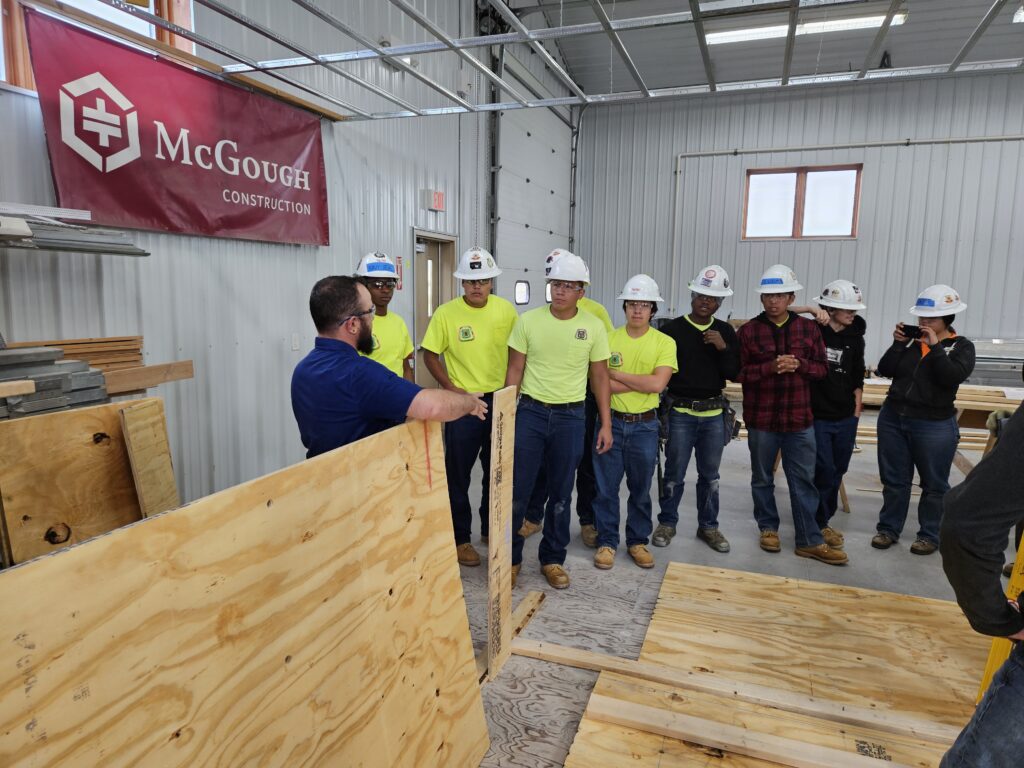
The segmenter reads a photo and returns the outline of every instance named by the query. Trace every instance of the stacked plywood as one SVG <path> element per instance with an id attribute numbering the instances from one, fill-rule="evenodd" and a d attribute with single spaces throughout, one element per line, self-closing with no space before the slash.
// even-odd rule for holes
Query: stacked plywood
<path id="1" fill-rule="evenodd" d="M 65 356 L 61 349 L 48 347 L 20 347 L 0 350 L 0 381 L 27 380 L 34 382 L 34 388 L 31 392 L 0 397 L 0 419 L 15 418 L 103 402 L 108 399 L 103 373 L 82 361 L 61 359 Z"/>
<path id="2" fill-rule="evenodd" d="M 716 766 L 872 766 L 879 760 L 901 765 L 935 766 L 971 714 L 989 643 L 972 632 L 955 603 L 791 579 L 674 563 L 669 566 L 638 663 L 622 661 L 600 676 L 566 764 L 571 768 L 618 766 L 707 766 L 712 757 Z"/>

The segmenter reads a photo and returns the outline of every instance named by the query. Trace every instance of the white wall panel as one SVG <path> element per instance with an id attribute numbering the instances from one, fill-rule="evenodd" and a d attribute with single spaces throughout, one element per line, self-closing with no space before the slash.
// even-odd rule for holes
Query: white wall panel
<path id="1" fill-rule="evenodd" d="M 905 319 L 919 289 L 935 282 L 948 282 L 960 291 L 970 307 L 957 325 L 960 331 L 974 338 L 1024 338 L 1024 318 L 1018 297 L 1024 271 L 1024 148 L 1019 140 L 983 144 L 955 141 L 967 137 L 1024 135 L 1024 74 L 1005 74 L 752 95 L 723 96 L 655 105 L 626 105 L 586 111 L 580 141 L 579 252 L 593 263 L 596 296 L 608 302 L 623 281 L 636 272 L 647 271 L 668 291 L 678 313 L 688 308 L 687 282 L 704 263 L 719 262 L 731 273 L 738 294 L 726 302 L 721 313 L 747 318 L 761 310 L 752 289 L 764 268 L 778 261 L 793 266 L 806 289 L 796 298 L 807 303 L 827 281 L 841 276 L 855 281 L 866 291 L 869 359 L 874 361 L 888 344 L 894 322 Z M 856 240 L 742 242 L 740 236 L 745 173 L 748 168 L 843 163 L 864 162 L 859 232 Z M 950 144 L 755 153 L 683 158 L 676 178 L 676 156 L 682 153 L 900 140 L 905 139 L 954 139 Z"/>

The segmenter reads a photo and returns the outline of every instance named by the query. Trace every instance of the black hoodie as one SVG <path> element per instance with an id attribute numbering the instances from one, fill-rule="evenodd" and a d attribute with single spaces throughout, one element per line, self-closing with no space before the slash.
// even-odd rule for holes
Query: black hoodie
<path id="1" fill-rule="evenodd" d="M 920 341 L 896 342 L 884 353 L 877 366 L 878 375 L 893 378 L 885 403 L 905 417 L 936 420 L 952 418 L 956 415 L 955 400 L 959 385 L 969 377 L 975 366 L 975 350 L 972 342 L 964 337 L 954 336 L 938 342 L 923 358 Z"/>
<path id="2" fill-rule="evenodd" d="M 862 317 L 855 316 L 852 324 L 838 332 L 828 325 L 819 326 L 826 349 L 828 371 L 825 378 L 811 383 L 811 402 L 814 419 L 835 421 L 853 416 L 855 412 L 855 390 L 863 388 L 865 367 L 864 353 L 866 324 Z"/>

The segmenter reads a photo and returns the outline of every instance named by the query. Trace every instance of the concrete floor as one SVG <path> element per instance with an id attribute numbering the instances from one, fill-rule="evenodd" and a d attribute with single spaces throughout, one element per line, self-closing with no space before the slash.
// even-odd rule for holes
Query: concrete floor
<path id="1" fill-rule="evenodd" d="M 781 467 L 777 475 L 776 499 L 781 513 L 782 553 L 765 553 L 758 547 L 758 531 L 751 512 L 749 453 L 745 441 L 733 441 L 725 450 L 721 470 L 720 495 L 720 528 L 733 545 L 730 553 L 720 555 L 695 538 L 694 465 L 689 468 L 677 536 L 668 548 L 651 548 L 657 565 L 648 571 L 635 566 L 621 545 L 612 571 L 599 570 L 592 565 L 593 552 L 580 541 L 578 522 L 574 519 L 566 567 L 573 582 L 567 590 L 551 590 L 539 570 L 537 554 L 541 533 L 527 539 L 522 570 L 513 598 L 514 606 L 528 590 L 544 590 L 547 598 L 524 632 L 525 637 L 632 658 L 638 656 L 668 561 L 700 564 L 951 600 L 953 596 L 937 554 L 920 557 L 908 552 L 916 531 L 916 494 L 912 503 L 903 540 L 885 552 L 870 547 L 881 499 L 875 447 L 866 445 L 854 455 L 845 482 L 852 513 L 838 512 L 832 524 L 845 534 L 850 563 L 840 568 L 795 556 L 787 489 Z M 563 765 L 598 674 L 535 660 L 512 656 L 497 680 L 482 687 L 492 746 L 481 765 L 538 768 Z M 480 651 L 485 645 L 486 567 L 461 569 L 474 646 Z M 954 466 L 950 480 L 953 486 L 964 477 Z M 622 518 L 624 527 L 626 493 L 623 485 Z M 981 457 L 977 452 L 966 452 L 973 461 Z M 871 423 L 875 414 L 868 413 L 862 422 Z M 483 556 L 487 547 L 477 545 Z"/>

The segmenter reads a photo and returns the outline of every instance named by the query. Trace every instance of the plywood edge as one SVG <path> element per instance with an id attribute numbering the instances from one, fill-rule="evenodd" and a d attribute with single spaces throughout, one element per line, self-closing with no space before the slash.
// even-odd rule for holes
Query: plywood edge
<path id="1" fill-rule="evenodd" d="M 175 508 L 181 504 L 173 469 L 167 432 L 163 401 L 157 397 L 127 406 L 119 412 L 129 460 L 141 511 L 144 518 Z"/>

